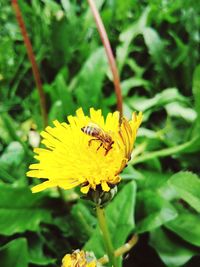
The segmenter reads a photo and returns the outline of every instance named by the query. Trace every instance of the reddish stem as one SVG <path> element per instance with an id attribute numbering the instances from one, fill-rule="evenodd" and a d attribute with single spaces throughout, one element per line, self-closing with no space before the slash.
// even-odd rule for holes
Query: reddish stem
<path id="1" fill-rule="evenodd" d="M 88 0 L 88 2 L 92 11 L 97 27 L 98 30 L 103 44 L 107 55 L 110 67 L 112 72 L 114 85 L 115 87 L 115 92 L 117 100 L 117 108 L 120 113 L 121 117 L 122 117 L 123 112 L 122 103 L 122 96 L 121 91 L 120 80 L 116 63 L 111 47 L 105 28 L 99 13 L 97 9 L 93 0 Z"/>
<path id="2" fill-rule="evenodd" d="M 15 11 L 16 18 L 22 34 L 24 42 L 27 52 L 30 63 L 31 61 L 32 70 L 36 85 L 39 94 L 41 111 L 43 120 L 44 126 L 46 126 L 48 122 L 47 110 L 46 105 L 46 100 L 45 95 L 43 89 L 41 80 L 38 66 L 36 62 L 32 47 L 26 28 L 19 5 L 17 0 L 12 0 L 12 5 Z"/>

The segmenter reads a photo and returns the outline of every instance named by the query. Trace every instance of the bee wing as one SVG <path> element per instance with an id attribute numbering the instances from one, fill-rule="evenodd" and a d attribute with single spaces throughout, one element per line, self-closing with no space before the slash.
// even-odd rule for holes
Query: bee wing
<path id="1" fill-rule="evenodd" d="M 105 132 L 99 125 L 92 122 L 91 122 L 86 126 L 93 128 L 97 130 L 100 135 L 104 135 L 105 133 Z"/>
<path id="2" fill-rule="evenodd" d="M 96 124 L 92 122 L 88 122 L 90 123 L 86 126 L 88 127 L 97 128 L 97 129 L 101 129 L 101 127 Z"/>

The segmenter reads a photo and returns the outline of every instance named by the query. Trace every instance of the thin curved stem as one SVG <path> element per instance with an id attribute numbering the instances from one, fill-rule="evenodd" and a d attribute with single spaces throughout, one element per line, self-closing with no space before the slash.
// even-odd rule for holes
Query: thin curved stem
<path id="1" fill-rule="evenodd" d="M 41 80 L 38 66 L 36 62 L 32 47 L 26 28 L 18 2 L 17 0 L 12 0 L 12 5 L 15 11 L 16 18 L 22 34 L 25 46 L 27 51 L 28 57 L 32 67 L 32 70 L 33 74 L 37 89 L 39 94 L 41 111 L 43 120 L 44 126 L 46 126 L 48 122 L 47 111 L 46 104 L 46 100 L 45 95 L 43 89 Z"/>
<path id="2" fill-rule="evenodd" d="M 115 250 L 114 254 L 116 258 L 117 257 L 121 256 L 129 251 L 137 244 L 138 240 L 139 239 L 137 235 L 133 235 L 131 239 L 126 243 L 122 246 L 116 250 Z M 106 264 L 109 260 L 107 255 L 104 256 L 97 261 L 102 264 Z"/>
<path id="3" fill-rule="evenodd" d="M 113 77 L 113 81 L 115 89 L 115 92 L 117 100 L 117 108 L 120 113 L 120 114 L 122 118 L 123 112 L 122 101 L 122 97 L 120 81 L 119 75 L 116 63 L 111 47 L 105 28 L 100 15 L 97 9 L 93 0 L 88 0 L 89 5 L 93 14 L 101 39 L 104 46 L 109 63 L 112 73 Z"/>
<path id="4" fill-rule="evenodd" d="M 131 248 L 137 244 L 138 240 L 139 239 L 137 235 L 133 235 L 131 239 L 126 243 L 122 246 L 116 250 L 115 251 L 115 256 L 118 257 L 128 252 L 128 250 L 129 252 Z"/>
<path id="5" fill-rule="evenodd" d="M 104 209 L 99 206 L 96 207 L 97 216 L 99 224 L 103 237 L 103 239 L 109 260 L 110 263 L 112 267 L 117 267 L 116 260 L 114 253 L 114 250 L 112 242 L 110 236 L 106 221 L 105 216 Z"/>
<path id="6" fill-rule="evenodd" d="M 130 164 L 134 164 L 133 165 L 147 161 L 153 159 L 157 157 L 165 157 L 171 155 L 177 154 L 181 152 L 183 152 L 190 148 L 190 147 L 194 146 L 199 139 L 199 136 L 196 136 L 191 140 L 179 145 L 172 147 L 164 149 L 157 151 L 147 152 L 140 156 L 133 158 L 130 162 Z"/>

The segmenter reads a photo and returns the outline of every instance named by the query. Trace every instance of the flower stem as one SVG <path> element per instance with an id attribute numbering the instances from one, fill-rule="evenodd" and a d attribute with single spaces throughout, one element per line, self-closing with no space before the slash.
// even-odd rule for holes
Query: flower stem
<path id="1" fill-rule="evenodd" d="M 32 47 L 26 28 L 21 12 L 19 5 L 17 0 L 12 0 L 12 5 L 15 11 L 17 21 L 21 31 L 21 33 L 23 37 L 24 43 L 27 51 L 28 57 L 32 67 L 32 70 L 36 85 L 39 94 L 41 111 L 43 120 L 44 126 L 47 126 L 48 119 L 47 115 L 46 100 L 45 95 L 43 89 L 41 80 L 38 66 L 36 62 Z"/>
<path id="2" fill-rule="evenodd" d="M 58 187 L 57 186 L 57 190 L 60 197 L 64 203 L 66 202 L 65 195 L 62 188 Z"/>
<path id="3" fill-rule="evenodd" d="M 138 237 L 137 235 L 133 235 L 131 239 L 125 244 L 119 248 L 115 251 L 115 256 L 118 257 L 128 252 L 132 247 L 136 245 L 138 241 Z"/>
<path id="4" fill-rule="evenodd" d="M 113 246 L 109 232 L 107 225 L 105 216 L 104 209 L 99 206 L 96 207 L 97 216 L 100 228 L 101 229 L 104 241 L 105 248 L 107 252 L 107 254 L 109 258 L 109 262 L 110 262 L 112 267 L 117 267 L 116 260 L 114 253 L 114 249 Z"/>
<path id="5" fill-rule="evenodd" d="M 117 257 L 121 256 L 131 250 L 133 246 L 134 247 L 137 244 L 138 240 L 139 239 L 137 235 L 133 235 L 131 239 L 126 243 L 122 246 L 116 250 L 115 250 L 114 254 L 116 258 Z M 98 262 L 102 264 L 106 264 L 108 262 L 108 258 L 107 255 L 104 255 L 103 257 L 98 260 Z"/>
<path id="6" fill-rule="evenodd" d="M 116 63 L 111 47 L 105 28 L 98 10 L 95 5 L 94 1 L 92 0 L 88 0 L 89 5 L 93 14 L 101 39 L 104 46 L 109 63 L 112 72 L 113 78 L 113 80 L 115 88 L 115 92 L 117 100 L 117 108 L 120 113 L 121 116 L 121 118 L 123 113 L 122 100 L 121 88 L 119 75 Z"/>
<path id="7" fill-rule="evenodd" d="M 134 158 L 129 163 L 134 165 L 143 162 L 159 157 L 165 157 L 170 155 L 175 154 L 182 152 L 183 152 L 187 149 L 193 146 L 199 142 L 199 136 L 196 136 L 192 139 L 182 144 L 175 146 L 171 147 L 156 151 L 152 151 L 144 153 L 140 156 L 138 156 Z"/>

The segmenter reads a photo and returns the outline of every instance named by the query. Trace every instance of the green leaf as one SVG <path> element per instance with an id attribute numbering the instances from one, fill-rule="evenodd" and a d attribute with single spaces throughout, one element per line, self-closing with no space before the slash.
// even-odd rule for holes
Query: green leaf
<path id="1" fill-rule="evenodd" d="M 177 215 L 176 209 L 167 201 L 154 192 L 147 190 L 140 192 L 137 196 L 136 215 L 137 219 L 136 232 L 139 233 L 150 231 L 164 224 L 169 221 L 173 220 Z"/>
<path id="2" fill-rule="evenodd" d="M 177 67 L 179 65 L 186 60 L 187 60 L 188 50 L 188 46 L 175 32 L 171 31 L 169 31 L 169 32 L 171 36 L 174 40 L 176 43 L 176 48 L 178 49 L 174 50 L 174 53 L 176 54 L 176 58 L 175 58 L 174 62 L 171 62 L 171 66 L 173 69 Z"/>
<path id="3" fill-rule="evenodd" d="M 24 150 L 22 145 L 18 142 L 11 142 L 6 148 L 3 154 L 1 155 L 0 160 L 0 164 L 3 164 L 5 168 L 6 167 L 15 167 L 19 165 L 22 161 L 24 157 Z"/>
<path id="4" fill-rule="evenodd" d="M 162 107 L 168 104 L 177 100 L 178 101 L 185 102 L 186 100 L 186 98 L 181 95 L 177 88 L 168 88 L 166 89 L 160 93 L 156 94 L 153 98 L 140 98 L 139 101 L 137 96 L 131 99 L 130 104 L 134 109 L 142 111 L 145 111 L 152 108 L 158 107 Z"/>
<path id="5" fill-rule="evenodd" d="M 71 114 L 76 110 L 75 105 L 73 101 L 73 98 L 69 89 L 66 82 L 66 77 L 64 76 L 67 76 L 64 71 L 63 68 L 56 77 L 54 81 L 54 90 L 55 88 L 54 94 L 56 94 L 57 99 L 60 100 L 61 100 L 63 109 L 64 117 L 67 117 L 65 116 Z"/>
<path id="6" fill-rule="evenodd" d="M 179 214 L 176 219 L 166 224 L 165 226 L 173 232 L 175 233 L 183 239 L 192 244 L 198 246 L 200 246 L 200 216 L 195 214 L 194 214 L 184 211 Z"/>
<path id="7" fill-rule="evenodd" d="M 145 180 L 145 178 L 143 174 L 135 169 L 134 169 L 132 165 L 128 165 L 124 170 L 122 174 L 120 176 L 122 179 L 127 180 L 138 180 L 136 181 L 140 180 L 138 181 L 142 180 L 141 181 Z"/>
<path id="8" fill-rule="evenodd" d="M 9 133 L 5 124 L 2 116 L 0 116 L 0 135 L 1 139 L 4 143 L 9 144 L 10 141 L 11 143 L 12 138 Z M 0 111 L 1 113 L 1 109 Z"/>
<path id="9" fill-rule="evenodd" d="M 124 31 L 121 33 L 119 38 L 121 43 L 119 47 L 117 49 L 117 59 L 119 67 L 120 72 L 121 71 L 124 65 L 130 51 L 130 46 L 133 39 L 137 36 L 142 33 L 142 32 L 146 26 L 148 17 L 150 10 L 150 8 L 146 8 L 143 12 L 138 20 L 131 25 Z"/>
<path id="10" fill-rule="evenodd" d="M 62 102 L 61 100 L 57 100 L 56 102 L 55 100 L 52 106 L 48 115 L 49 122 L 53 123 L 51 122 L 55 120 L 55 119 L 61 122 L 64 122 L 62 121 L 66 120 L 66 115 L 64 120 L 64 118 L 63 107 Z"/>
<path id="11" fill-rule="evenodd" d="M 198 65 L 195 70 L 193 77 L 193 88 L 192 86 L 193 93 L 195 100 L 195 105 L 196 111 L 198 115 L 197 123 L 198 125 L 198 129 L 200 129 L 200 65 Z"/>
<path id="12" fill-rule="evenodd" d="M 116 249 L 124 244 L 128 236 L 133 229 L 135 224 L 133 218 L 134 209 L 135 203 L 136 189 L 136 185 L 134 181 L 132 181 L 125 186 L 116 196 L 106 209 L 106 219 L 108 223 L 108 226 L 112 241 L 115 248 Z M 102 257 L 105 253 L 104 246 L 101 233 L 98 225 L 95 231 L 92 236 L 86 244 L 84 248 L 85 250 L 94 252 L 97 258 Z"/>
<path id="13" fill-rule="evenodd" d="M 174 102 L 167 104 L 165 107 L 167 112 L 170 117 L 177 117 L 182 118 L 187 121 L 190 122 L 194 122 L 197 116 L 196 111 L 191 108 L 189 108 L 183 105 L 179 102 Z"/>
<path id="14" fill-rule="evenodd" d="M 130 11 L 131 7 L 132 9 L 133 4 L 132 0 L 121 1 L 117 0 L 118 1 L 113 1 L 113 5 L 112 7 L 113 11 L 115 14 L 117 19 L 122 20 L 127 16 Z"/>
<path id="15" fill-rule="evenodd" d="M 133 77 L 128 79 L 127 79 L 121 82 L 122 92 L 122 94 L 124 97 L 128 95 L 129 90 L 135 87 L 141 87 L 148 88 L 149 84 L 147 83 L 149 82 L 141 78 L 137 77 Z"/>
<path id="16" fill-rule="evenodd" d="M 171 173 L 161 173 L 153 171 L 149 171 L 141 169 L 138 169 L 138 170 L 141 174 L 143 178 L 138 181 L 138 187 L 143 189 L 150 189 L 155 190 L 159 188 L 165 184 L 167 184 L 166 183 L 168 179 L 171 175 Z"/>
<path id="17" fill-rule="evenodd" d="M 53 263 L 55 263 L 56 260 L 46 256 L 44 253 L 43 249 L 44 243 L 37 235 L 32 235 L 29 239 L 29 245 L 28 243 L 29 251 L 29 263 L 30 263 L 41 266 Z"/>
<path id="18" fill-rule="evenodd" d="M 184 242 L 171 236 L 161 228 L 157 228 L 159 229 L 153 230 L 150 234 L 150 244 L 157 252 L 164 263 L 169 267 L 175 267 L 184 265 L 187 262 L 195 255 L 197 254 L 197 251 L 196 251 L 190 247 Z"/>
<path id="19" fill-rule="evenodd" d="M 20 143 L 23 147 L 26 152 L 27 152 L 27 147 L 26 143 L 24 143 L 18 135 L 17 132 L 18 128 L 16 123 L 14 119 L 7 113 L 2 113 L 1 116 L 3 120 L 3 122 L 11 138 L 16 141 Z"/>
<path id="20" fill-rule="evenodd" d="M 83 35 L 82 27 L 78 27 L 77 28 L 76 23 L 80 23 L 80 19 L 76 18 L 73 20 L 69 22 L 65 16 L 63 16 L 62 19 L 56 19 L 58 20 L 53 19 L 51 23 L 51 33 L 50 37 L 49 37 L 51 41 L 50 45 L 52 49 L 51 53 L 51 60 L 54 67 L 58 69 L 69 63 L 72 59 L 74 60 L 73 56 L 78 46 L 82 45 L 81 44 L 80 40 L 85 37 Z M 52 1 L 51 1 L 50 2 L 54 4 L 56 3 Z M 60 6 L 57 7 L 60 9 Z"/>
<path id="21" fill-rule="evenodd" d="M 68 15 L 69 16 L 71 16 L 71 14 L 69 14 L 73 12 L 73 6 L 70 2 L 69 0 L 61 0 L 61 4 L 63 8 Z"/>
<path id="22" fill-rule="evenodd" d="M 90 107 L 96 107 L 100 106 L 100 102 L 102 97 L 101 87 L 102 89 L 103 79 L 104 79 L 108 69 L 108 64 L 104 49 L 103 48 L 99 48 L 93 52 L 87 60 L 80 71 L 72 81 L 70 85 L 70 90 L 72 90 L 76 97 L 78 106 L 84 107 L 87 111 Z M 90 101 L 88 101 L 88 96 L 90 99 Z"/>
<path id="23" fill-rule="evenodd" d="M 174 187 L 174 188 L 177 192 L 180 198 L 184 200 L 186 202 L 198 212 L 200 212 L 200 180 L 198 176 L 197 175 L 190 172 L 180 172 L 178 173 L 173 175 L 169 180 L 169 184 Z"/>
<path id="24" fill-rule="evenodd" d="M 166 73 L 167 73 L 165 69 L 166 68 L 164 60 L 163 54 L 165 54 L 165 44 L 160 37 L 157 31 L 150 27 L 145 27 L 143 31 L 144 40 L 146 44 L 150 54 L 155 62 L 156 64 L 156 68 L 161 72 L 164 79 L 167 79 Z"/>
<path id="25" fill-rule="evenodd" d="M 51 107 L 48 118 L 49 118 L 49 122 L 51 122 L 56 119 L 60 121 L 62 121 L 66 120 L 67 115 L 72 114 L 73 114 L 76 109 L 72 94 L 71 93 L 67 84 L 68 76 L 68 71 L 65 66 L 65 68 L 62 68 L 56 76 L 52 84 L 50 85 L 46 84 L 44 87 L 46 92 L 51 95 L 50 96 L 51 100 L 53 104 Z"/>
<path id="26" fill-rule="evenodd" d="M 24 176 L 23 170 L 24 156 L 25 155 L 23 146 L 18 142 L 14 141 L 16 142 L 11 142 L 5 149 L 3 153 L 0 158 L 0 170 L 1 168 L 0 176 L 1 180 L 7 182 L 12 183 L 16 181 L 17 178 L 18 180 L 21 176 L 22 175 Z M 19 167 L 20 165 L 20 169 Z"/>
<path id="27" fill-rule="evenodd" d="M 1 266 L 6 267 L 28 267 L 28 251 L 27 242 L 25 238 L 18 238 L 8 243 L 4 246 L 0 248 L 0 252 Z"/>
<path id="28" fill-rule="evenodd" d="M 41 194 L 32 194 L 30 190 L 26 188 L 17 188 L 6 185 L 0 184 L 0 193 L 1 197 L 0 206 L 0 234 L 7 235 L 11 235 L 15 233 L 20 233 L 24 232 L 28 230 L 33 231 L 38 231 L 41 222 L 45 222 L 47 223 L 51 221 L 51 216 L 50 212 L 41 205 L 44 201 L 44 196 Z"/>
<path id="29" fill-rule="evenodd" d="M 71 213 L 74 231 L 84 240 L 88 240 L 88 238 L 92 235 L 94 228 L 92 227 L 96 225 L 96 218 L 93 216 L 92 215 L 89 209 L 82 203 L 78 203 L 72 207 Z"/>

